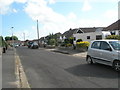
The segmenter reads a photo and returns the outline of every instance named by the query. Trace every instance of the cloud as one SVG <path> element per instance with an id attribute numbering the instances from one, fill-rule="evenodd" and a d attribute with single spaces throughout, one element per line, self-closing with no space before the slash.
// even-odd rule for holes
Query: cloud
<path id="1" fill-rule="evenodd" d="M 6 14 L 10 9 L 10 5 L 15 1 L 13 0 L 0 0 L 0 14 Z"/>
<path id="2" fill-rule="evenodd" d="M 14 0 L 15 2 L 20 3 L 25 3 L 29 0 Z"/>
<path id="3" fill-rule="evenodd" d="M 25 35 L 25 40 L 29 39 L 30 40 L 37 39 L 37 31 L 35 27 L 36 26 L 31 26 L 31 30 L 27 29 L 20 31 L 22 30 L 18 30 L 13 33 L 15 35 L 20 39 L 18 40 L 24 40 L 24 33 Z"/>
<path id="4" fill-rule="evenodd" d="M 15 13 L 19 12 L 15 9 L 11 10 Z"/>
<path id="5" fill-rule="evenodd" d="M 118 19 L 118 9 L 115 10 L 113 9 L 109 10 L 108 10 L 104 13 L 104 17 L 105 17 L 109 19 L 114 19 L 114 18 Z"/>
<path id="6" fill-rule="evenodd" d="M 55 4 L 56 2 L 56 0 L 49 0 L 48 3 L 51 4 Z"/>
<path id="7" fill-rule="evenodd" d="M 16 10 L 11 8 L 10 5 L 15 2 L 18 3 L 25 3 L 29 0 L 0 0 L 0 14 L 7 14 L 7 13 L 12 11 L 16 13 Z"/>
<path id="8" fill-rule="evenodd" d="M 87 1 L 89 0 L 85 0 L 83 6 L 82 11 L 90 11 L 92 8 L 89 2 Z"/>
<path id="9" fill-rule="evenodd" d="M 109 3 L 118 2 L 120 0 L 89 0 L 89 2 L 102 3 Z M 84 2 L 86 0 L 56 0 L 56 2 Z"/>

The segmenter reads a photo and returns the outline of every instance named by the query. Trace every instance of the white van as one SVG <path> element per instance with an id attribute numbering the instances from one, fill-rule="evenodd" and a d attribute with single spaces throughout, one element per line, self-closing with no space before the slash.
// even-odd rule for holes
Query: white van
<path id="1" fill-rule="evenodd" d="M 92 41 L 88 49 L 87 56 L 86 55 L 86 60 L 88 64 L 99 63 L 111 66 L 117 71 L 120 71 L 120 41 L 118 40 L 95 40 L 93 41 Z"/>

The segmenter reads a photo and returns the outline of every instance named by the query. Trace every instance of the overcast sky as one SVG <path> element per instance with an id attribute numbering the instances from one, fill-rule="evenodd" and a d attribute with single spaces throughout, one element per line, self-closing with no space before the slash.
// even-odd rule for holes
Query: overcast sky
<path id="1" fill-rule="evenodd" d="M 24 39 L 23 34 L 24 32 L 25 34 L 26 39 L 36 39 L 37 37 L 37 30 L 36 26 L 37 18 L 39 21 L 39 29 L 40 37 L 45 36 L 50 34 L 48 33 L 55 33 L 60 32 L 62 33 L 70 29 L 70 28 L 89 27 L 105 27 L 109 25 L 118 20 L 118 1 L 120 0 L 0 0 L 0 28 L 2 32 L 0 33 L 4 36 L 11 36 L 13 30 L 13 34 L 17 36 L 20 40 L 23 40 Z M 15 27 L 12 29 L 11 31 L 11 27 Z"/>

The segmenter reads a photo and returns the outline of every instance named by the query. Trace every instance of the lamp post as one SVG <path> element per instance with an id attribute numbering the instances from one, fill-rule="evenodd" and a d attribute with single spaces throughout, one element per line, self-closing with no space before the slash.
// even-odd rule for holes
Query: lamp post
<path id="1" fill-rule="evenodd" d="M 13 32 L 13 28 L 15 27 L 11 27 L 12 35 L 12 43 L 14 49 L 14 43 Z"/>
<path id="2" fill-rule="evenodd" d="M 38 46 L 39 44 L 39 31 L 38 20 L 37 21 L 37 30 L 38 42 Z"/>

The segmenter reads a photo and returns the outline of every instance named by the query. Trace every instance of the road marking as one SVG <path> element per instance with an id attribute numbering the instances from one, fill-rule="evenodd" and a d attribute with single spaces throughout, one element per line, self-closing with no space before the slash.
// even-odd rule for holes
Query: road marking
<path id="1" fill-rule="evenodd" d="M 16 52 L 16 49 L 15 52 L 15 72 L 17 81 L 16 84 L 17 82 L 17 87 L 20 88 L 29 88 L 29 90 L 31 90 L 30 88 L 30 84 L 29 86 L 28 80 L 24 71 L 23 67 L 21 63 L 21 61 L 19 57 Z"/>

